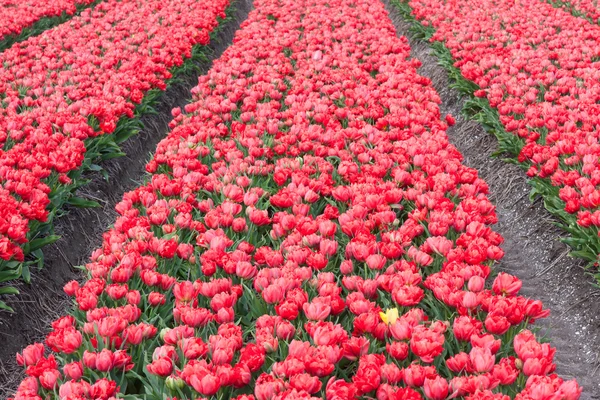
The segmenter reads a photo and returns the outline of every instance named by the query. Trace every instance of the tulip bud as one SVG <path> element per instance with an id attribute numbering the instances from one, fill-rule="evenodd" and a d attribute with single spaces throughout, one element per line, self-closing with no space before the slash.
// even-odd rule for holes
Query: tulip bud
<path id="1" fill-rule="evenodd" d="M 523 366 L 523 361 L 520 359 L 516 359 L 515 362 L 515 366 L 518 370 L 522 370 Z"/>
<path id="2" fill-rule="evenodd" d="M 160 331 L 159 336 L 161 340 L 164 340 L 165 335 L 172 329 L 169 328 L 164 328 Z"/>
<path id="3" fill-rule="evenodd" d="M 340 272 L 345 275 L 348 275 L 352 273 L 353 271 L 353 264 L 351 260 L 344 260 L 340 265 Z"/>
<path id="4" fill-rule="evenodd" d="M 468 283 L 468 287 L 469 291 L 474 292 L 479 292 L 484 289 L 485 284 L 485 280 L 483 277 L 477 276 L 473 276 L 469 279 Z"/>
<path id="5" fill-rule="evenodd" d="M 469 292 L 465 292 L 462 303 L 463 307 L 470 309 L 477 307 L 478 303 L 477 295 L 473 292 L 467 291 Z"/>
<path id="6" fill-rule="evenodd" d="M 171 375 L 166 378 L 166 382 L 165 383 L 167 387 L 168 388 L 173 391 L 175 391 L 178 389 L 183 389 L 185 385 L 185 382 L 181 378 L 174 376 Z"/>

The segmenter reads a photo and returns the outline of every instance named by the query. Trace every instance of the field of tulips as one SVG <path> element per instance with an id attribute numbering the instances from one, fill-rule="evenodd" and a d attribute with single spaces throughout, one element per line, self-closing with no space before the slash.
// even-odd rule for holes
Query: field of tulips
<path id="1" fill-rule="evenodd" d="M 461 0 L 445 3 L 432 0 L 411 0 L 407 3 L 395 2 L 408 18 L 412 16 L 421 23 L 413 25 L 422 36 L 431 40 L 438 56 L 462 92 L 472 97 L 466 104 L 467 111 L 496 135 L 500 142 L 500 150 L 513 155 L 526 170 L 532 185 L 532 196 L 541 195 L 548 210 L 562 221 L 562 227 L 572 235 L 565 241 L 574 249 L 573 254 L 597 265 L 600 249 L 599 229 L 600 225 L 600 171 L 598 135 L 600 124 L 600 27 L 582 18 L 577 18 L 567 11 L 536 0 L 521 0 L 517 2 L 506 0 Z"/>
<path id="2" fill-rule="evenodd" d="M 561 0 L 546 0 L 550 3 L 558 7 L 562 7 L 570 11 L 573 15 L 588 19 L 593 22 L 600 23 L 600 9 L 598 6 L 597 0 L 569 0 L 565 1 Z"/>
<path id="3" fill-rule="evenodd" d="M 228 0 L 209 1 L 199 0 L 106 0 L 56 28 L 17 44 L 0 54 L 0 144 L 2 148 L 0 155 L 0 208 L 4 211 L 0 217 L 0 282 L 23 276 L 27 279 L 29 265 L 42 259 L 39 248 L 58 239 L 52 234 L 53 220 L 66 202 L 76 206 L 94 206 L 93 202 L 72 196 L 73 192 L 86 182 L 83 172 L 101 170 L 97 162 L 122 155 L 118 145 L 139 129 L 138 115 L 151 111 L 150 104 L 173 76 L 174 71 L 185 72 L 185 60 L 201 54 L 201 46 L 206 45 L 220 18 L 224 18 Z M 38 258 L 22 263 L 29 253 Z"/>
<path id="4" fill-rule="evenodd" d="M 68 283 L 64 291 L 75 299 L 72 313 L 55 321 L 44 343 L 32 344 L 16 357 L 27 375 L 13 399 L 84 399 L 340 399 L 578 399 L 582 390 L 574 380 L 564 381 L 554 373 L 554 349 L 529 330 L 529 324 L 548 315 L 540 302 L 520 296 L 521 283 L 517 277 L 492 271 L 494 262 L 502 258 L 502 237 L 489 227 L 496 222 L 495 208 L 487 198 L 488 185 L 461 162 L 461 155 L 448 141 L 446 129 L 455 119 L 440 114 L 438 95 L 428 79 L 416 74 L 421 62 L 411 58 L 407 38 L 398 38 L 381 2 L 368 0 L 258 0 L 233 42 L 193 91 L 194 99 L 183 110 L 174 109 L 170 131 L 147 166 L 147 183 L 126 194 L 116 208 L 119 216 L 86 266 L 88 280 Z"/>
<path id="5" fill-rule="evenodd" d="M 7 48 L 13 43 L 24 37 L 39 33 L 46 29 L 50 26 L 70 17 L 78 11 L 94 3 L 97 0 L 0 0 L 0 20 L 2 23 L 0 26 L 0 50 Z"/>

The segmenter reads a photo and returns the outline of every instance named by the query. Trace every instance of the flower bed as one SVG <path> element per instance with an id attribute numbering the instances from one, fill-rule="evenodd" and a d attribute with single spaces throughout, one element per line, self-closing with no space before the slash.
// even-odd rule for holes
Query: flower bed
<path id="1" fill-rule="evenodd" d="M 562 7 L 570 11 L 573 15 L 588 19 L 593 22 L 600 23 L 600 8 L 599 8 L 596 0 L 547 0 L 551 4 L 557 7 Z"/>
<path id="2" fill-rule="evenodd" d="M 52 231 L 52 221 L 65 202 L 85 206 L 91 203 L 72 197 L 72 192 L 87 181 L 81 177 L 83 171 L 101 169 L 95 162 L 121 155 L 118 145 L 139 128 L 136 118 L 150 109 L 149 104 L 166 85 L 173 71 L 186 71 L 184 61 L 196 54 L 199 46 L 206 45 L 220 18 L 224 18 L 228 1 L 172 0 L 117 1 L 108 0 L 50 31 L 15 45 L 0 55 L 0 145 L 4 149 L 0 154 L 0 206 L 4 211 L 0 219 L 0 260 L 0 271 L 7 270 L 18 275 L 25 255 L 56 239 L 46 235 Z"/>
<path id="3" fill-rule="evenodd" d="M 5 48 L 25 32 L 29 34 L 41 32 L 41 29 L 48 26 L 53 19 L 60 20 L 58 17 L 66 17 L 74 15 L 78 10 L 90 5 L 96 0 L 30 0 L 26 1 L 20 0 L 2 0 L 0 3 L 0 21 L 2 21 L 2 25 L 0 25 L 0 49 Z M 34 25 L 41 24 L 36 28 Z"/>
<path id="4" fill-rule="evenodd" d="M 600 27 L 543 2 L 526 0 L 517 3 L 501 0 L 478 2 L 463 0 L 447 4 L 417 0 L 409 2 L 410 8 L 421 25 L 417 26 L 423 36 L 431 40 L 439 56 L 462 92 L 474 97 L 466 103 L 466 109 L 499 138 L 501 150 L 514 155 L 527 172 L 533 187 L 532 195 L 541 195 L 548 210 L 563 221 L 562 227 L 573 236 L 565 240 L 574 250 L 573 254 L 597 264 L 600 247 L 598 232 L 600 221 L 598 178 L 600 148 L 597 140 L 599 123 L 600 79 L 597 73 L 600 54 Z"/>
<path id="5" fill-rule="evenodd" d="M 502 256 L 501 237 L 488 226 L 496 221 L 493 204 L 486 198 L 487 184 L 461 162 L 461 154 L 449 144 L 445 131 L 452 117 L 441 120 L 438 97 L 429 80 L 415 73 L 420 62 L 409 59 L 410 48 L 405 38 L 397 38 L 382 4 L 366 0 L 258 0 L 231 45 L 194 90 L 194 102 L 173 111 L 172 129 L 147 166 L 149 182 L 126 195 L 116 208 L 120 216 L 86 266 L 89 278 L 82 286 L 73 280 L 64 289 L 76 302 L 72 314 L 55 322 L 45 344 L 31 345 L 16 357 L 28 373 L 14 399 L 63 398 L 110 399 L 118 395 L 149 399 L 214 397 L 220 399 L 432 399 L 462 396 L 471 399 L 529 399 L 542 392 L 560 399 L 577 399 L 581 390 L 575 381 L 564 381 L 554 374 L 553 348 L 538 341 L 527 325 L 548 314 L 540 302 L 519 296 L 521 281 L 505 273 L 493 275 L 491 265 Z"/>

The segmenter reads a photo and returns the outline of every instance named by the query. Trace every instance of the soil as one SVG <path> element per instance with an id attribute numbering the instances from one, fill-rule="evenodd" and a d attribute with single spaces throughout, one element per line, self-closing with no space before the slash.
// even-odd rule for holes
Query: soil
<path id="1" fill-rule="evenodd" d="M 115 204 L 120 201 L 124 193 L 137 187 L 145 176 L 145 166 L 159 141 L 168 133 L 168 122 L 172 119 L 171 110 L 176 107 L 183 107 L 191 98 L 190 89 L 197 85 L 198 75 L 205 74 L 213 63 L 232 42 L 233 36 L 252 8 L 252 0 L 232 0 L 234 10 L 231 20 L 224 22 L 216 37 L 209 46 L 209 60 L 199 65 L 201 73 L 183 77 L 167 89 L 161 96 L 155 108 L 158 113 L 142 116 L 144 130 L 124 143 L 122 147 L 127 156 L 103 163 L 102 167 L 108 172 L 109 180 L 105 180 L 98 174 L 90 175 L 92 181 L 76 195 L 99 202 L 103 207 L 90 209 L 67 208 L 68 214 L 57 221 L 55 229 L 61 239 L 44 249 L 45 260 L 43 270 L 32 270 L 31 283 L 15 282 L 10 283 L 20 291 L 19 295 L 2 298 L 14 309 L 14 313 L 0 312 L 0 398 L 6 398 L 13 393 L 23 377 L 22 370 L 15 362 L 15 354 L 31 343 L 42 340 L 49 331 L 51 321 L 68 312 L 71 302 L 62 290 L 65 283 L 74 279 L 79 280 L 84 278 L 83 274 L 72 266 L 85 264 L 92 250 L 101 245 L 102 235 L 116 218 Z"/>
<path id="2" fill-rule="evenodd" d="M 497 265 L 498 269 L 517 276 L 523 281 L 522 294 L 542 301 L 551 311 L 549 318 L 536 322 L 541 334 L 556 348 L 555 361 L 558 375 L 567 379 L 575 378 L 584 389 L 581 400 L 600 399 L 600 290 L 593 286 L 597 282 L 583 267 L 584 263 L 568 256 L 568 247 L 559 240 L 566 233 L 555 226 L 556 220 L 544 209 L 542 201 L 529 202 L 530 189 L 525 172 L 517 165 L 506 162 L 492 155 L 497 149 L 497 140 L 485 131 L 481 125 L 462 116 L 461 112 L 463 101 L 456 90 L 452 89 L 445 70 L 439 65 L 428 44 L 422 41 L 411 39 L 410 26 L 388 1 L 384 0 L 398 34 L 409 38 L 412 57 L 419 59 L 423 64 L 418 73 L 431 79 L 442 100 L 440 107 L 443 115 L 452 114 L 458 122 L 447 131 L 450 141 L 463 155 L 465 165 L 478 170 L 480 176 L 488 183 L 490 190 L 489 197 L 495 205 L 499 221 L 493 228 L 505 238 L 502 248 L 506 252 L 503 260 Z"/>

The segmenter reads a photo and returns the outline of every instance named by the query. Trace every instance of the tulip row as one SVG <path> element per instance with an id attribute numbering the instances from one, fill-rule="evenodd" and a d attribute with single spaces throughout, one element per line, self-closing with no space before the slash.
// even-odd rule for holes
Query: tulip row
<path id="1" fill-rule="evenodd" d="M 27 37 L 38 34 L 51 27 L 63 22 L 78 12 L 94 3 L 97 0 L 35 0 L 31 1 L 11 0 L 2 0 L 0 3 L 0 21 L 2 21 L 2 25 L 0 25 L 0 51 L 6 49 L 15 42 L 23 40 Z"/>
<path id="2" fill-rule="evenodd" d="M 145 111 L 176 72 L 185 72 L 193 63 L 190 57 L 201 55 L 199 49 L 209 42 L 211 32 L 225 16 L 228 0 L 208 1 L 198 0 L 107 0 L 56 28 L 17 44 L 0 55 L 0 144 L 3 150 L 0 154 L 0 208 L 4 211 L 0 217 L 0 281 L 8 279 L 1 271 L 7 270 L 8 277 L 19 276 L 24 256 L 57 239 L 51 233 L 53 219 L 65 202 L 78 206 L 90 205 L 72 195 L 74 190 L 86 182 L 81 176 L 84 171 L 101 169 L 95 162 L 121 155 L 118 144 L 140 129 L 137 117 Z"/>
<path id="3" fill-rule="evenodd" d="M 473 399 L 534 399 L 540 392 L 558 399 L 578 399 L 581 390 L 575 381 L 564 381 L 554 373 L 553 348 L 538 341 L 527 325 L 548 315 L 541 303 L 518 295 L 522 283 L 513 275 L 492 273 L 491 265 L 502 256 L 501 237 L 488 226 L 497 221 L 486 183 L 461 163 L 461 155 L 449 142 L 445 131 L 452 118 L 441 119 L 438 96 L 428 79 L 418 75 L 419 60 L 411 60 L 407 38 L 398 38 L 381 2 L 369 0 L 258 0 L 230 46 L 193 91 L 194 99 L 184 110 L 174 109 L 170 131 L 147 166 L 149 182 L 126 195 L 116 208 L 120 216 L 86 266 L 90 278 L 85 283 L 69 282 L 64 290 L 76 300 L 73 313 L 54 322 L 45 343 L 28 346 L 17 358 L 27 375 L 13 399 L 111 399 L 115 398 L 276 400 L 283 399 L 445 399 L 449 396 Z"/>
<path id="4" fill-rule="evenodd" d="M 466 102 L 465 109 L 498 137 L 501 150 L 513 155 L 526 170 L 533 188 L 532 195 L 541 195 L 548 210 L 561 219 L 563 228 L 572 235 L 565 241 L 576 250 L 572 254 L 597 264 L 600 247 L 598 232 L 600 225 L 600 177 L 600 147 L 598 140 L 600 121 L 600 76 L 597 72 L 600 58 L 600 27 L 565 11 L 538 0 L 523 0 L 516 3 L 506 0 L 489 0 L 483 1 L 463 0 L 445 3 L 427 0 L 411 0 L 408 4 L 395 2 L 404 15 L 421 22 L 415 26 L 425 38 L 430 39 L 442 63 L 457 83 L 457 87 L 472 98 Z"/>

